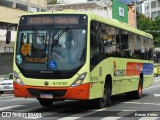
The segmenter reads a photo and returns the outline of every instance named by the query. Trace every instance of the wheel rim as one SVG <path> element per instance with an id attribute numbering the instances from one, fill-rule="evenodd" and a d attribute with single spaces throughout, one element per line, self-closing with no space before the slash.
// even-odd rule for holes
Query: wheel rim
<path id="1" fill-rule="evenodd" d="M 140 83 L 138 91 L 140 96 L 142 95 L 142 85 Z"/>

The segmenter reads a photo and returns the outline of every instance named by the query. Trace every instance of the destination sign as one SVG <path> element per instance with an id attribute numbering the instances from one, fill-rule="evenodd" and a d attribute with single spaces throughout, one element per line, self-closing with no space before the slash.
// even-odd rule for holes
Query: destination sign
<path id="1" fill-rule="evenodd" d="M 29 17 L 27 23 L 29 25 L 34 25 L 38 24 L 36 25 L 43 24 L 78 24 L 79 22 L 79 18 L 75 16 L 60 16 L 54 17 L 48 16 L 44 17 L 46 16 L 32 16 L 34 17 Z"/>
<path id="2" fill-rule="evenodd" d="M 37 15 L 25 15 L 20 18 L 20 22 L 19 24 L 20 26 L 29 25 L 87 25 L 88 19 L 87 15 L 83 14 L 43 14 L 39 15 L 39 14 Z"/>
<path id="3" fill-rule="evenodd" d="M 87 25 L 88 19 L 87 15 L 83 14 L 43 14 L 39 15 L 39 14 L 37 15 L 25 15 L 20 18 L 20 26 L 29 25 Z"/>

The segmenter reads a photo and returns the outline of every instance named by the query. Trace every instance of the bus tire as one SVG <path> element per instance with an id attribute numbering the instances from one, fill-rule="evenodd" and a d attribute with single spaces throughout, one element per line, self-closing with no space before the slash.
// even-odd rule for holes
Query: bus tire
<path id="1" fill-rule="evenodd" d="M 143 85 L 142 78 L 140 78 L 139 85 L 138 86 L 138 90 L 134 91 L 134 92 L 133 95 L 134 93 L 134 98 L 139 99 L 142 97 L 142 93 Z"/>
<path id="2" fill-rule="evenodd" d="M 103 97 L 101 98 L 95 99 L 94 104 L 96 107 L 97 108 L 103 108 L 107 106 L 105 105 L 110 105 L 111 103 L 111 88 L 110 84 L 106 84 L 105 82 L 104 86 Z"/>
<path id="3" fill-rule="evenodd" d="M 53 100 L 51 99 L 46 99 L 38 98 L 40 105 L 45 106 L 51 106 L 53 102 Z"/>

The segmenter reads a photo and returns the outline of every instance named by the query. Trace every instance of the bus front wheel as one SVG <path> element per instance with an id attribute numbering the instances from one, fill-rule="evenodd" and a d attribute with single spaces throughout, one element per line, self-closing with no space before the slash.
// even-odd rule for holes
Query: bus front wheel
<path id="1" fill-rule="evenodd" d="M 45 106 L 51 106 L 53 102 L 53 100 L 51 99 L 46 99 L 38 98 L 40 105 Z"/>
<path id="2" fill-rule="evenodd" d="M 110 105 L 111 103 L 111 88 L 110 84 L 105 84 L 104 87 L 103 96 L 104 97 L 100 98 L 94 100 L 94 104 L 96 107 L 97 108 L 103 108 L 107 105 Z"/>

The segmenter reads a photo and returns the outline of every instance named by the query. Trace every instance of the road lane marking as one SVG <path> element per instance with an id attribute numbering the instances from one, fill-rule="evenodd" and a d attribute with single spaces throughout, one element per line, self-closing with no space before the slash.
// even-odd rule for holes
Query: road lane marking
<path id="1" fill-rule="evenodd" d="M 99 120 L 117 120 L 123 117 L 105 117 Z"/>
<path id="2" fill-rule="evenodd" d="M 154 97 L 160 97 L 160 94 L 154 94 Z"/>
<path id="3" fill-rule="evenodd" d="M 27 99 L 17 98 L 13 98 L 15 99 L 4 100 L 0 100 L 1 101 L 19 101 L 28 100 L 32 100 L 33 102 L 33 99 Z"/>
<path id="4" fill-rule="evenodd" d="M 123 103 L 130 104 L 134 104 L 141 105 L 139 104 L 144 105 L 157 105 L 155 106 L 160 105 L 160 103 L 147 103 L 135 102 L 115 102 L 118 103 Z"/>
<path id="5" fill-rule="evenodd" d="M 130 111 L 128 112 L 133 111 L 138 111 L 136 110 L 122 110 L 125 111 Z"/>
<path id="6" fill-rule="evenodd" d="M 0 110 L 1 111 L 13 108 L 25 106 L 23 105 L 13 105 L 11 106 L 1 107 Z"/>
<path id="7" fill-rule="evenodd" d="M 158 87 L 160 87 L 160 85 L 155 85 L 157 86 L 152 86 L 144 89 L 142 90 L 146 90 Z"/>
<path id="8" fill-rule="evenodd" d="M 84 113 L 80 113 L 72 115 L 71 116 L 65 117 L 64 117 L 57 120 L 74 120 L 87 116 L 98 112 L 106 110 L 108 108 L 101 108 L 103 109 L 98 109 L 90 111 L 88 111 Z M 80 117 L 77 117 L 78 116 Z M 88 117 L 86 117 L 86 118 L 87 118 Z"/>
<path id="9" fill-rule="evenodd" d="M 124 103 L 135 104 L 143 104 L 140 102 L 118 102 L 120 103 Z"/>
<path id="10" fill-rule="evenodd" d="M 143 103 L 141 104 L 150 105 L 160 105 L 160 104 L 156 103 Z"/>
<path id="11" fill-rule="evenodd" d="M 160 80 L 154 80 L 154 82 L 160 82 Z"/>

